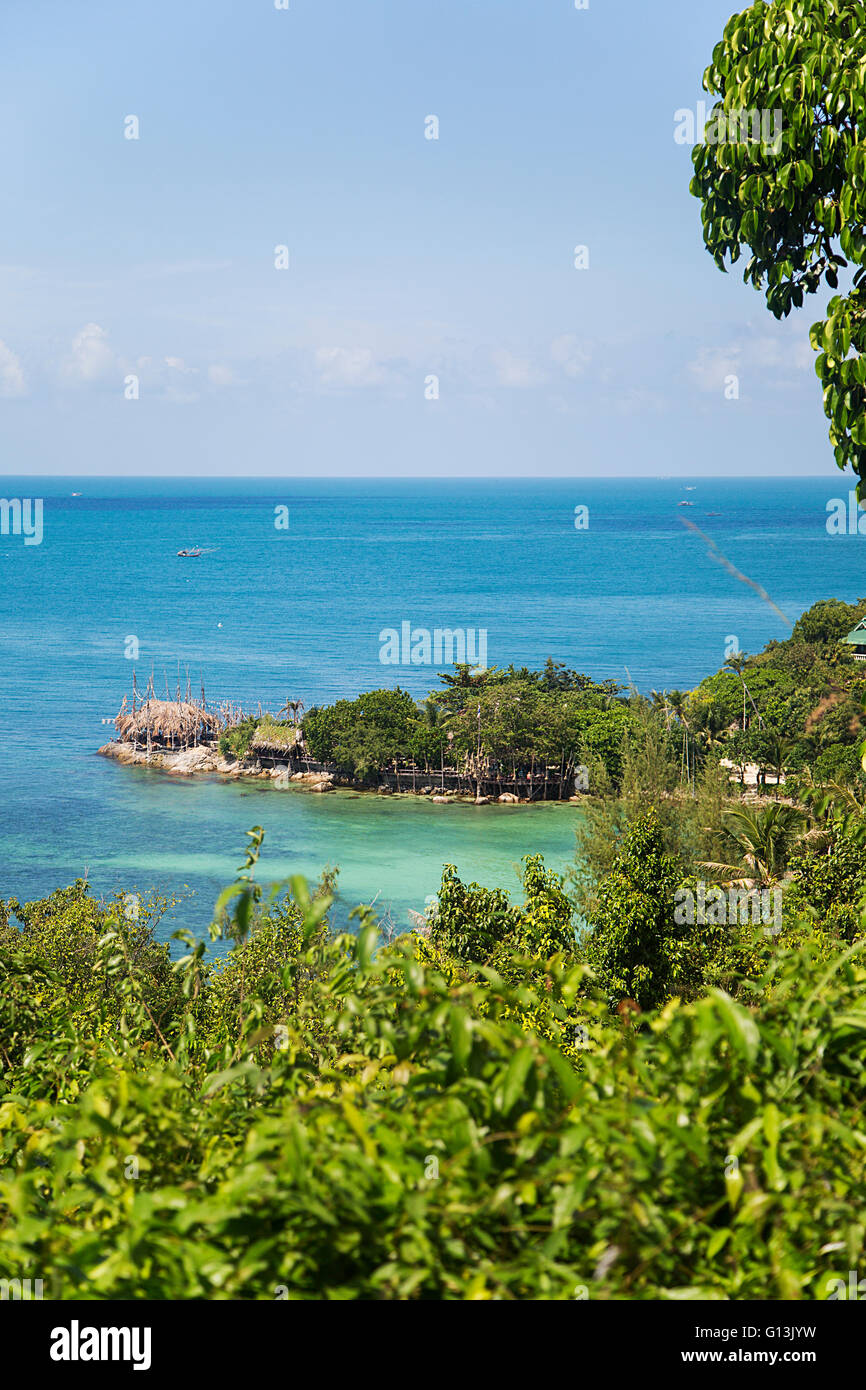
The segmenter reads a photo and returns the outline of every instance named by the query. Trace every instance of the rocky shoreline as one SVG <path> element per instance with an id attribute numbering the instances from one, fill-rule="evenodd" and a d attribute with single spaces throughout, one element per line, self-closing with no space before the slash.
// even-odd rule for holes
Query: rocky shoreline
<path id="1" fill-rule="evenodd" d="M 455 793 L 441 793 L 432 785 L 425 785 L 416 792 L 403 790 L 397 794 L 389 785 L 376 788 L 364 787 L 350 780 L 340 778 L 327 771 L 309 772 L 292 772 L 288 763 L 277 763 L 272 767 L 266 767 L 257 759 L 237 759 L 224 757 L 215 746 L 202 745 L 184 750 L 172 751 L 161 749 L 147 752 L 134 746 L 132 742 L 114 741 L 100 747 L 97 753 L 125 765 L 143 767 L 179 776 L 214 775 L 234 780 L 245 779 L 272 781 L 278 785 L 296 784 L 300 789 L 321 793 L 342 789 L 381 795 L 404 795 L 424 797 L 438 804 L 489 804 L 493 802 L 519 805 L 538 804 L 522 800 L 514 794 L 504 793 L 497 798 L 477 797 Z M 577 803 L 582 798 L 575 796 L 570 800 Z"/>
<path id="2" fill-rule="evenodd" d="M 174 775 L 188 776 L 213 774 L 232 779 L 251 778 L 304 784 L 311 790 L 319 791 L 332 790 L 339 784 L 329 773 L 291 773 L 288 763 L 278 763 L 272 768 L 265 767 L 257 760 L 228 758 L 223 756 L 215 746 L 202 745 L 184 750 L 172 751 L 161 749 L 148 752 L 137 748 L 130 742 L 117 741 L 106 744 L 97 750 L 99 755 L 111 758 L 125 765 L 144 767 Z"/>

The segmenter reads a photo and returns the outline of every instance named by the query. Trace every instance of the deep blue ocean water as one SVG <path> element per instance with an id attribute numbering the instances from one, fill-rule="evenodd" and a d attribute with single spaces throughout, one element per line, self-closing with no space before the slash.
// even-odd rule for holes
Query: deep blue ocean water
<path id="1" fill-rule="evenodd" d="M 183 780 L 121 767 L 95 755 L 136 669 L 142 686 L 153 667 L 158 695 L 190 674 L 193 690 L 277 709 L 288 696 L 312 704 L 395 683 L 422 697 L 435 683 L 435 667 L 381 665 L 379 632 L 388 627 L 485 629 L 489 664 L 541 665 L 548 656 L 595 676 L 634 682 L 641 690 L 691 687 L 722 664 L 732 636 L 747 652 L 789 632 L 772 608 L 713 559 L 704 542 L 680 523 L 685 516 L 707 534 L 735 566 L 763 587 L 791 621 L 820 597 L 854 600 L 866 593 L 866 537 L 827 534 L 828 499 L 848 496 L 850 481 L 841 475 L 801 480 L 350 481 L 346 480 L 2 479 L 3 496 L 44 498 L 44 541 L 25 547 L 22 536 L 0 536 L 0 753 L 3 774 L 0 895 L 32 898 L 85 873 L 98 891 L 188 887 L 190 895 L 163 930 L 182 924 L 204 931 L 217 892 L 239 863 L 244 829 L 257 822 L 266 826 L 264 878 L 340 864 L 343 907 L 376 896 L 398 924 L 436 888 L 443 861 L 484 883 L 514 886 L 514 862 L 539 849 L 558 868 L 572 860 L 575 808 L 445 807 L 340 795 L 317 796 L 262 785 Z M 177 559 L 178 548 L 195 544 L 216 549 L 199 560 Z M 575 506 L 589 506 L 589 529 L 574 528 Z M 289 508 L 289 529 L 276 529 L 275 507 Z"/>

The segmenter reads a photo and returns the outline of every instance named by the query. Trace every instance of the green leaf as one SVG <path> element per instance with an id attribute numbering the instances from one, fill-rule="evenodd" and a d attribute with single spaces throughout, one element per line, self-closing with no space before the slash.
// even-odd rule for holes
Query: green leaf
<path id="1" fill-rule="evenodd" d="M 504 1116 L 508 1116 L 523 1094 L 527 1079 L 534 1062 L 534 1050 L 526 1045 L 514 1053 L 509 1062 L 499 1089 L 499 1107 Z"/>
<path id="2" fill-rule="evenodd" d="M 745 1058 L 750 1065 L 754 1063 L 760 1047 L 760 1033 L 757 1025 L 749 1013 L 720 989 L 713 987 L 708 992 L 709 996 L 714 999 L 716 1012 L 722 1023 L 731 1043 L 739 1054 Z"/>

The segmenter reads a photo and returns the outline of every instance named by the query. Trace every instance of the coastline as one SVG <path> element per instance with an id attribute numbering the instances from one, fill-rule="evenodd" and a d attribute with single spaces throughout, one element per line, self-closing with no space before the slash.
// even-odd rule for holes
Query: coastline
<path id="1" fill-rule="evenodd" d="M 357 795 L 406 797 L 427 800 L 437 804 L 536 806 L 543 804 L 566 806 L 581 803 L 583 796 L 532 800 L 506 793 L 496 797 L 481 797 L 453 792 L 442 792 L 429 782 L 415 791 L 402 786 L 398 791 L 386 784 L 372 787 L 329 771 L 292 771 L 289 762 L 276 762 L 268 768 L 259 760 L 228 758 L 221 754 L 215 746 L 203 745 L 176 751 L 162 749 L 147 751 L 135 748 L 132 742 L 112 741 L 97 749 L 97 754 L 122 764 L 182 777 L 215 776 L 229 780 L 254 780 L 321 794 L 338 791 L 349 791 Z"/>

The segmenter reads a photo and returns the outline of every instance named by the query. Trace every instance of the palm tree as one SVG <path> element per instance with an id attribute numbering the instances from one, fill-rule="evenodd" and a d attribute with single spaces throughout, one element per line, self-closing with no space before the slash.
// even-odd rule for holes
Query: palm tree
<path id="1" fill-rule="evenodd" d="M 284 714 L 288 717 L 291 717 L 293 725 L 297 727 L 299 712 L 305 708 L 304 702 L 300 700 L 292 700 L 287 698 L 284 705 L 278 712 L 278 717 Z"/>
<path id="2" fill-rule="evenodd" d="M 688 697 L 688 693 L 677 690 L 666 692 L 667 699 L 670 709 L 683 726 L 683 746 L 681 768 L 687 771 L 689 783 L 691 784 L 691 728 L 685 713 Z"/>
<path id="3" fill-rule="evenodd" d="M 660 712 L 664 715 L 666 723 L 666 727 L 669 731 L 671 722 L 672 702 L 669 700 L 667 691 L 659 692 L 653 689 L 651 692 L 653 709 Z"/>
<path id="4" fill-rule="evenodd" d="M 726 724 L 722 706 L 716 701 L 708 704 L 699 704 L 696 708 L 693 718 L 697 739 L 704 747 L 707 753 L 722 741 L 720 737 L 726 729 Z"/>
<path id="5" fill-rule="evenodd" d="M 729 668 L 738 676 L 741 681 L 743 692 L 743 702 L 742 729 L 744 733 L 746 729 L 746 687 L 744 678 L 742 673 L 747 661 L 746 656 L 742 653 L 736 653 L 729 657 L 725 663 L 725 668 Z"/>
<path id="6" fill-rule="evenodd" d="M 739 862 L 703 862 L 702 866 L 724 876 L 729 882 L 762 889 L 776 883 L 784 875 L 791 852 L 800 835 L 804 821 L 803 813 L 794 807 L 777 802 L 759 811 L 744 807 L 730 812 L 723 821 L 722 833 L 732 857 L 737 855 Z"/>
<path id="7" fill-rule="evenodd" d="M 782 775 L 787 766 L 791 753 L 796 746 L 796 740 L 786 736 L 776 729 L 771 729 L 767 737 L 767 750 L 771 765 L 775 773 L 777 788 L 781 783 Z"/>
<path id="8" fill-rule="evenodd" d="M 832 832 L 851 839 L 858 845 L 866 845 L 866 798 L 858 794 L 857 788 L 837 783 L 830 783 L 819 787 L 815 786 L 806 789 L 801 798 L 818 824 L 817 831 L 828 843 Z"/>
<path id="9" fill-rule="evenodd" d="M 742 673 L 748 661 L 748 657 L 742 653 L 737 653 L 727 660 L 726 666 L 732 668 L 740 678 L 743 688 L 743 732 L 746 728 L 746 700 L 747 696 L 757 718 L 760 729 L 764 727 L 764 720 L 749 690 Z"/>
<path id="10" fill-rule="evenodd" d="M 676 689 L 666 693 L 669 704 L 673 712 L 685 725 L 688 729 L 689 726 L 685 716 L 685 709 L 688 697 L 688 693 Z"/>

